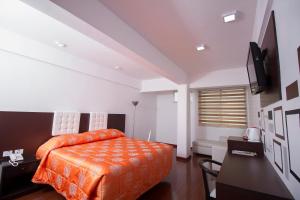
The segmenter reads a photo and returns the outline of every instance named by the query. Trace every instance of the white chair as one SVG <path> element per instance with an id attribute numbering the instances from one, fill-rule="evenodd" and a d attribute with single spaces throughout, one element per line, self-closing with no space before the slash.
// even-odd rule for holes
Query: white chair
<path id="1" fill-rule="evenodd" d="M 151 139 L 152 130 L 150 130 L 148 134 L 148 138 L 147 141 L 149 142 Z"/>
<path id="2" fill-rule="evenodd" d="M 212 169 L 213 164 L 216 165 L 218 165 L 220 168 L 222 165 L 222 163 L 209 159 L 203 159 L 199 164 L 202 170 L 202 174 L 203 178 L 205 193 L 205 199 L 208 200 L 216 200 L 216 180 L 219 173 L 218 171 Z"/>

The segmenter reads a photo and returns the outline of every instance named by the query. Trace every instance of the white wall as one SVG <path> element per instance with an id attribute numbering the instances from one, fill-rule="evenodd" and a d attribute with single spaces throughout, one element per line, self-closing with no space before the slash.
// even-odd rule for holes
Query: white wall
<path id="1" fill-rule="evenodd" d="M 0 26 L 0 48 L 2 51 L 9 52 L 37 60 L 40 60 L 62 68 L 75 71 L 109 81 L 120 84 L 139 89 L 140 87 L 140 81 L 113 69 L 109 67 L 96 64 L 90 60 L 82 59 L 79 57 L 71 54 L 67 52 L 68 47 L 64 48 L 55 47 L 51 42 L 42 43 L 11 31 Z"/>
<path id="2" fill-rule="evenodd" d="M 258 39 L 260 34 L 260 30 L 263 24 L 265 13 L 266 15 L 266 10 L 268 6 L 269 0 L 258 0 L 256 6 L 256 10 L 254 24 L 254 28 L 252 36 L 252 40 L 255 41 Z"/>
<path id="3" fill-rule="evenodd" d="M 100 77 L 76 71 L 62 65 L 58 65 L 50 63 L 41 59 L 24 56 L 20 54 L 15 54 L 11 51 L 4 51 L 1 45 L 0 52 L 0 91 L 1 97 L 0 106 L 0 110 L 5 111 L 32 111 L 43 112 L 64 111 L 77 111 L 81 112 L 102 111 L 106 111 L 110 113 L 126 113 L 126 132 L 131 134 L 132 130 L 133 105 L 131 103 L 132 99 L 140 101 L 137 109 L 135 136 L 146 139 L 150 129 L 156 130 L 156 99 L 155 95 L 139 93 L 139 89 L 106 80 Z M 36 51 L 43 51 L 43 49 L 33 49 Z M 51 54 L 52 59 L 55 60 L 55 55 Z"/>
<path id="4" fill-rule="evenodd" d="M 256 36 L 255 41 L 261 41 L 272 9 L 275 11 L 275 17 L 279 52 L 280 68 L 281 78 L 282 100 L 263 108 L 266 116 L 267 112 L 278 106 L 283 106 L 283 112 L 300 108 L 300 97 L 290 100 L 286 100 L 286 94 L 285 87 L 297 80 L 299 85 L 300 79 L 299 66 L 297 54 L 297 49 L 300 44 L 300 28 L 299 24 L 300 14 L 299 10 L 300 6 L 300 0 L 275 0 L 271 1 L 269 0 L 266 10 L 258 10 L 256 18 L 263 18 L 262 26 L 256 25 L 254 28 L 254 36 Z M 266 140 L 271 142 L 267 146 L 268 150 L 266 155 L 274 167 L 274 168 L 292 193 L 295 199 L 300 199 L 300 184 L 289 172 L 289 162 L 284 160 L 284 174 L 275 166 L 272 144 L 273 138 L 282 144 L 282 149 L 288 149 L 287 139 L 283 140 L 275 136 L 274 132 L 267 127 Z M 298 149 L 290 149 L 294 152 L 300 152 L 300 141 L 298 141 L 299 144 Z M 288 156 L 288 150 L 283 154 L 283 158 Z M 269 121 L 266 126 L 273 125 Z M 254 101 L 256 107 L 259 103 Z M 287 130 L 284 126 L 285 136 Z M 261 19 L 257 19 L 259 22 Z M 289 127 L 291 130 L 293 127 Z M 285 118 L 284 123 L 285 125 Z"/>
<path id="5" fill-rule="evenodd" d="M 195 138 L 213 140 L 219 140 L 223 138 L 221 137 L 238 136 L 242 136 L 242 133 L 243 135 L 245 129 L 237 128 L 216 127 L 215 127 L 211 126 L 198 126 L 197 129 L 198 136 L 197 134 Z"/>
<path id="6" fill-rule="evenodd" d="M 178 101 L 177 102 L 177 156 L 183 158 L 187 158 L 190 156 L 191 152 L 190 145 L 191 141 L 190 120 L 190 94 L 189 85 L 185 84 L 180 84 L 179 86 L 178 84 L 177 97 Z"/>
<path id="7" fill-rule="evenodd" d="M 245 66 L 241 67 L 228 69 L 212 71 L 212 72 L 206 74 L 197 80 L 193 81 L 190 85 L 190 88 L 201 88 L 220 87 L 229 86 L 244 85 L 248 85 L 249 83 L 248 79 L 247 70 Z M 246 55 L 245 58 L 246 60 Z"/>
<path id="8" fill-rule="evenodd" d="M 199 136 L 198 124 L 199 126 L 198 119 L 198 91 L 196 90 L 191 90 L 190 97 L 190 134 L 191 132 L 190 140 L 190 144 L 191 148 L 192 146 L 193 141 L 197 138 L 201 138 Z"/>
<path id="9" fill-rule="evenodd" d="M 164 92 L 162 93 L 158 93 L 157 96 L 157 103 L 156 124 L 156 141 L 172 144 L 177 144 L 177 104 L 174 100 L 174 92 Z"/>
<path id="10" fill-rule="evenodd" d="M 247 108 L 248 114 L 248 126 L 251 127 L 259 127 L 258 113 L 260 110 L 261 105 L 260 102 L 260 96 L 259 94 L 255 95 L 252 95 L 249 87 L 247 96 L 248 104 L 248 110 Z"/>

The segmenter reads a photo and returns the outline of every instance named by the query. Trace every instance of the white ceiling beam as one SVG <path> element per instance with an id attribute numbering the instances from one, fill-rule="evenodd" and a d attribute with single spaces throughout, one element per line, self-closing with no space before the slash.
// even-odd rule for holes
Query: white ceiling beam
<path id="1" fill-rule="evenodd" d="M 141 83 L 141 92 L 147 93 L 148 92 L 153 92 L 170 91 L 176 91 L 178 86 L 177 84 L 165 78 L 157 78 L 159 79 L 155 79 L 143 80 Z"/>
<path id="2" fill-rule="evenodd" d="M 97 0 L 89 0 L 88 2 L 80 0 L 55 0 L 47 1 L 23 0 L 22 1 L 48 15 L 82 33 L 125 56 L 130 58 L 141 64 L 141 66 L 146 67 L 159 74 L 177 83 L 185 83 L 187 79 L 186 73 L 172 61 L 163 54 L 137 32 Z"/>

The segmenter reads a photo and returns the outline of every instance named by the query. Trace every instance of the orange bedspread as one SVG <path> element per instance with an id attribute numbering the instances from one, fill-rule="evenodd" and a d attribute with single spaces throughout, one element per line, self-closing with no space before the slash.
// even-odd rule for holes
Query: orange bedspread
<path id="1" fill-rule="evenodd" d="M 38 183 L 46 183 L 51 185 L 60 193 L 68 199 L 80 200 L 89 199 L 109 200 L 112 199 L 135 199 L 167 176 L 172 166 L 172 147 L 168 145 L 164 144 L 132 139 L 125 137 L 123 133 L 114 129 L 94 131 L 81 134 L 72 134 L 55 137 L 51 139 L 40 147 L 37 152 L 37 157 L 42 159 L 40 164 L 33 178 L 33 182 Z"/>

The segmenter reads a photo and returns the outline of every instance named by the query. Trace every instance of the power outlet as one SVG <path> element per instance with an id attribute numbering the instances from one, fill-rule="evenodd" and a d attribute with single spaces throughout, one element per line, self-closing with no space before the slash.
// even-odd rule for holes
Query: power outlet
<path id="1" fill-rule="evenodd" d="M 14 152 L 11 150 L 7 151 L 4 151 L 3 153 L 3 157 L 8 157 Z"/>

